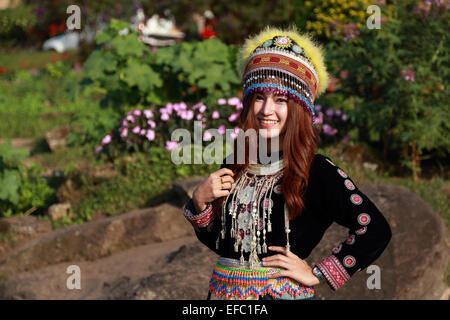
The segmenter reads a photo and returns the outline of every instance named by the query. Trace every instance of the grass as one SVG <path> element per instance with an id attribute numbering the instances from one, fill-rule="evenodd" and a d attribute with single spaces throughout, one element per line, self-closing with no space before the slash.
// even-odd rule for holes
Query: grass
<path id="1" fill-rule="evenodd" d="M 54 51 L 46 51 L 24 50 L 17 50 L 12 52 L 0 51 L 0 67 L 4 67 L 6 69 L 6 73 L 12 73 L 17 71 L 21 71 L 27 69 L 40 69 L 44 68 L 48 64 L 60 60 L 66 60 L 72 62 L 78 61 L 78 50 L 71 50 L 64 53 L 58 53 Z"/>

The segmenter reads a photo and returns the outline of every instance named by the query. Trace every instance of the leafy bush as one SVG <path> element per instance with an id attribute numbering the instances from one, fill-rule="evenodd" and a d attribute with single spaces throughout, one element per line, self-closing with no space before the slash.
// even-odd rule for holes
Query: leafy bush
<path id="1" fill-rule="evenodd" d="M 336 40 L 329 44 L 327 51 L 330 59 L 338 62 L 330 71 L 340 75 L 341 88 L 337 91 L 349 96 L 354 96 L 358 101 L 352 114 L 353 124 L 358 131 L 358 138 L 362 141 L 379 144 L 384 151 L 385 158 L 389 154 L 392 161 L 401 160 L 402 164 L 410 168 L 416 178 L 420 171 L 420 160 L 428 153 L 428 157 L 445 157 L 450 148 L 448 95 L 444 88 L 444 82 L 449 76 L 449 57 L 444 49 L 449 46 L 448 27 L 449 11 L 445 9 L 445 4 L 439 5 L 434 2 L 427 6 L 418 1 L 405 1 L 395 7 L 394 18 L 383 22 L 380 30 L 363 27 L 359 30 L 360 34 L 344 41 L 345 35 L 337 35 Z"/>
<path id="2" fill-rule="evenodd" d="M 21 162 L 29 155 L 27 150 L 12 147 L 10 141 L 0 145 L 0 216 L 9 216 L 19 214 L 30 213 L 38 209 L 46 208 L 54 199 L 54 191 L 40 175 L 44 170 L 32 162 L 30 168 L 25 168 Z"/>
<path id="3" fill-rule="evenodd" d="M 217 39 L 212 39 L 204 42 L 188 43 L 182 43 L 170 47 L 158 49 L 156 53 L 151 51 L 138 39 L 139 35 L 129 27 L 128 23 L 112 19 L 111 24 L 96 37 L 96 41 L 99 46 L 89 57 L 84 65 L 84 74 L 87 78 L 86 83 L 97 88 L 105 93 L 104 104 L 111 104 L 125 112 L 126 106 L 147 105 L 145 104 L 164 105 L 172 101 L 185 101 L 189 103 L 193 103 L 207 99 L 216 100 L 220 97 L 235 95 L 239 84 L 236 61 L 237 55 L 236 48 L 226 46 Z"/>

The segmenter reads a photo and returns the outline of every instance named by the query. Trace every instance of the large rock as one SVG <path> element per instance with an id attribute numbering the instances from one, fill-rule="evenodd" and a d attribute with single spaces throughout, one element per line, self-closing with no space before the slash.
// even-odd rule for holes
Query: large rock
<path id="1" fill-rule="evenodd" d="M 442 279 L 449 261 L 449 248 L 446 242 L 447 231 L 440 217 L 420 197 L 403 187 L 384 185 L 365 184 L 358 187 L 374 202 L 390 223 L 393 235 L 391 241 L 385 251 L 373 264 L 379 267 L 381 272 L 381 289 L 368 289 L 367 282 L 370 276 L 365 269 L 355 275 L 337 291 L 333 291 L 325 284 L 315 286 L 318 299 L 358 299 L 362 300 L 383 299 L 448 299 L 448 288 Z M 164 270 L 153 269 L 150 276 L 130 285 L 121 295 L 115 295 L 114 298 L 144 299 L 142 298 L 154 299 L 205 299 L 210 275 L 217 258 L 215 254 L 198 242 L 181 246 L 166 255 L 167 264 Z M 319 244 L 306 260 L 310 265 L 331 254 L 331 249 L 348 237 L 348 230 L 334 223 L 327 231 Z"/>
<path id="2" fill-rule="evenodd" d="M 178 180 L 173 183 L 173 189 L 176 193 L 178 196 L 177 203 L 179 204 L 183 204 L 193 196 L 193 193 L 199 184 L 200 185 L 205 179 L 205 177 L 192 177 L 186 179 Z"/>
<path id="3" fill-rule="evenodd" d="M 67 252 L 67 262 L 53 257 L 53 262 L 62 261 L 48 266 L 27 264 L 34 271 L 12 274 L 0 281 L 0 299 L 205 299 L 212 270 L 218 256 L 199 242 L 192 232 L 192 227 L 184 219 L 179 208 L 170 207 L 173 212 L 165 217 L 132 217 L 143 215 L 144 210 L 130 214 L 128 222 L 108 218 L 103 224 L 86 227 L 78 244 L 74 247 L 61 242 Z M 363 184 L 358 187 L 371 198 L 390 223 L 393 235 L 390 243 L 379 259 L 374 262 L 381 270 L 381 289 L 368 290 L 366 283 L 369 276 L 364 269 L 356 274 L 336 292 L 330 290 L 326 284 L 316 286 L 316 293 L 319 299 L 448 299 L 448 289 L 442 278 L 449 261 L 449 248 L 446 243 L 447 231 L 439 216 L 419 197 L 405 188 L 386 185 Z M 307 261 L 310 265 L 329 255 L 332 247 L 347 238 L 347 229 L 333 223 Z M 79 264 L 82 274 L 82 290 L 68 290 L 65 282 L 68 276 L 65 271 L 70 264 Z M 125 243 L 150 243 L 146 245 L 123 250 L 111 256 L 101 257 L 107 247 L 116 252 L 118 239 L 126 239 L 125 234 L 133 239 Z M 54 236 L 46 247 L 35 245 L 34 256 L 46 260 L 45 250 L 55 251 L 56 240 Z M 19 268 L 26 260 L 23 253 L 7 264 L 11 268 Z M 184 231 L 191 236 L 175 239 L 173 235 L 181 235 Z M 180 230 L 167 229 L 168 224 L 173 227 L 178 224 Z M 4 274 L 5 262 L 0 268 L 0 274 Z M 68 228 L 72 238 L 77 233 Z M 98 257 L 96 261 L 87 261 Z M 149 216 L 159 211 L 153 211 Z"/>
<path id="4" fill-rule="evenodd" d="M 151 208 L 133 211 L 129 213 L 89 222 L 82 225 L 75 225 L 54 231 L 34 240 L 12 255 L 0 260 L 0 275 L 8 276 L 21 272 L 37 269 L 47 265 L 59 263 L 65 261 L 75 261 L 94 260 L 134 246 L 165 241 L 193 234 L 192 227 L 183 216 L 179 208 L 166 204 Z"/>
<path id="5" fill-rule="evenodd" d="M 45 138 L 48 145 L 51 151 L 55 151 L 56 149 L 65 147 L 67 143 L 67 137 L 69 136 L 70 132 L 70 126 L 64 126 L 62 127 L 56 128 L 49 131 L 45 133 Z"/>

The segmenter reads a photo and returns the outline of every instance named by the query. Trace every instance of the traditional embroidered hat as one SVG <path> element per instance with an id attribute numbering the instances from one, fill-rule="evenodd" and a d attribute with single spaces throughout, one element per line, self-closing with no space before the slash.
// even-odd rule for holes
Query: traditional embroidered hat
<path id="1" fill-rule="evenodd" d="M 263 31 L 245 41 L 240 53 L 240 64 L 243 87 L 243 103 L 252 92 L 274 92 L 285 94 L 305 107 L 310 113 L 312 120 L 314 116 L 314 102 L 317 97 L 324 92 L 328 85 L 329 79 L 324 60 L 322 47 L 313 41 L 309 34 L 300 34 L 294 26 L 286 30 L 267 26 Z"/>

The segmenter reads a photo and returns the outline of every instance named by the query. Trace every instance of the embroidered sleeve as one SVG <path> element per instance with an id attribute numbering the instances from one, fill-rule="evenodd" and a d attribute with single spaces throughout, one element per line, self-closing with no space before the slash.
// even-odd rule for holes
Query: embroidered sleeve
<path id="1" fill-rule="evenodd" d="M 331 250 L 331 254 L 320 261 L 317 266 L 327 279 L 328 284 L 332 290 L 337 290 L 357 272 L 366 268 L 378 258 L 387 246 L 392 236 L 390 227 L 386 219 L 371 200 L 363 193 L 357 187 L 348 175 L 342 169 L 338 167 L 327 157 L 321 156 L 318 160 L 321 179 L 322 193 L 321 197 L 325 212 L 329 215 L 331 220 L 349 229 L 348 237 Z"/>
<path id="2" fill-rule="evenodd" d="M 183 214 L 186 219 L 191 223 L 196 231 L 199 231 L 199 228 L 206 228 L 210 231 L 213 221 L 213 212 L 212 205 L 208 204 L 206 208 L 201 212 L 197 214 L 192 198 L 191 200 L 190 198 L 183 208 Z"/>

